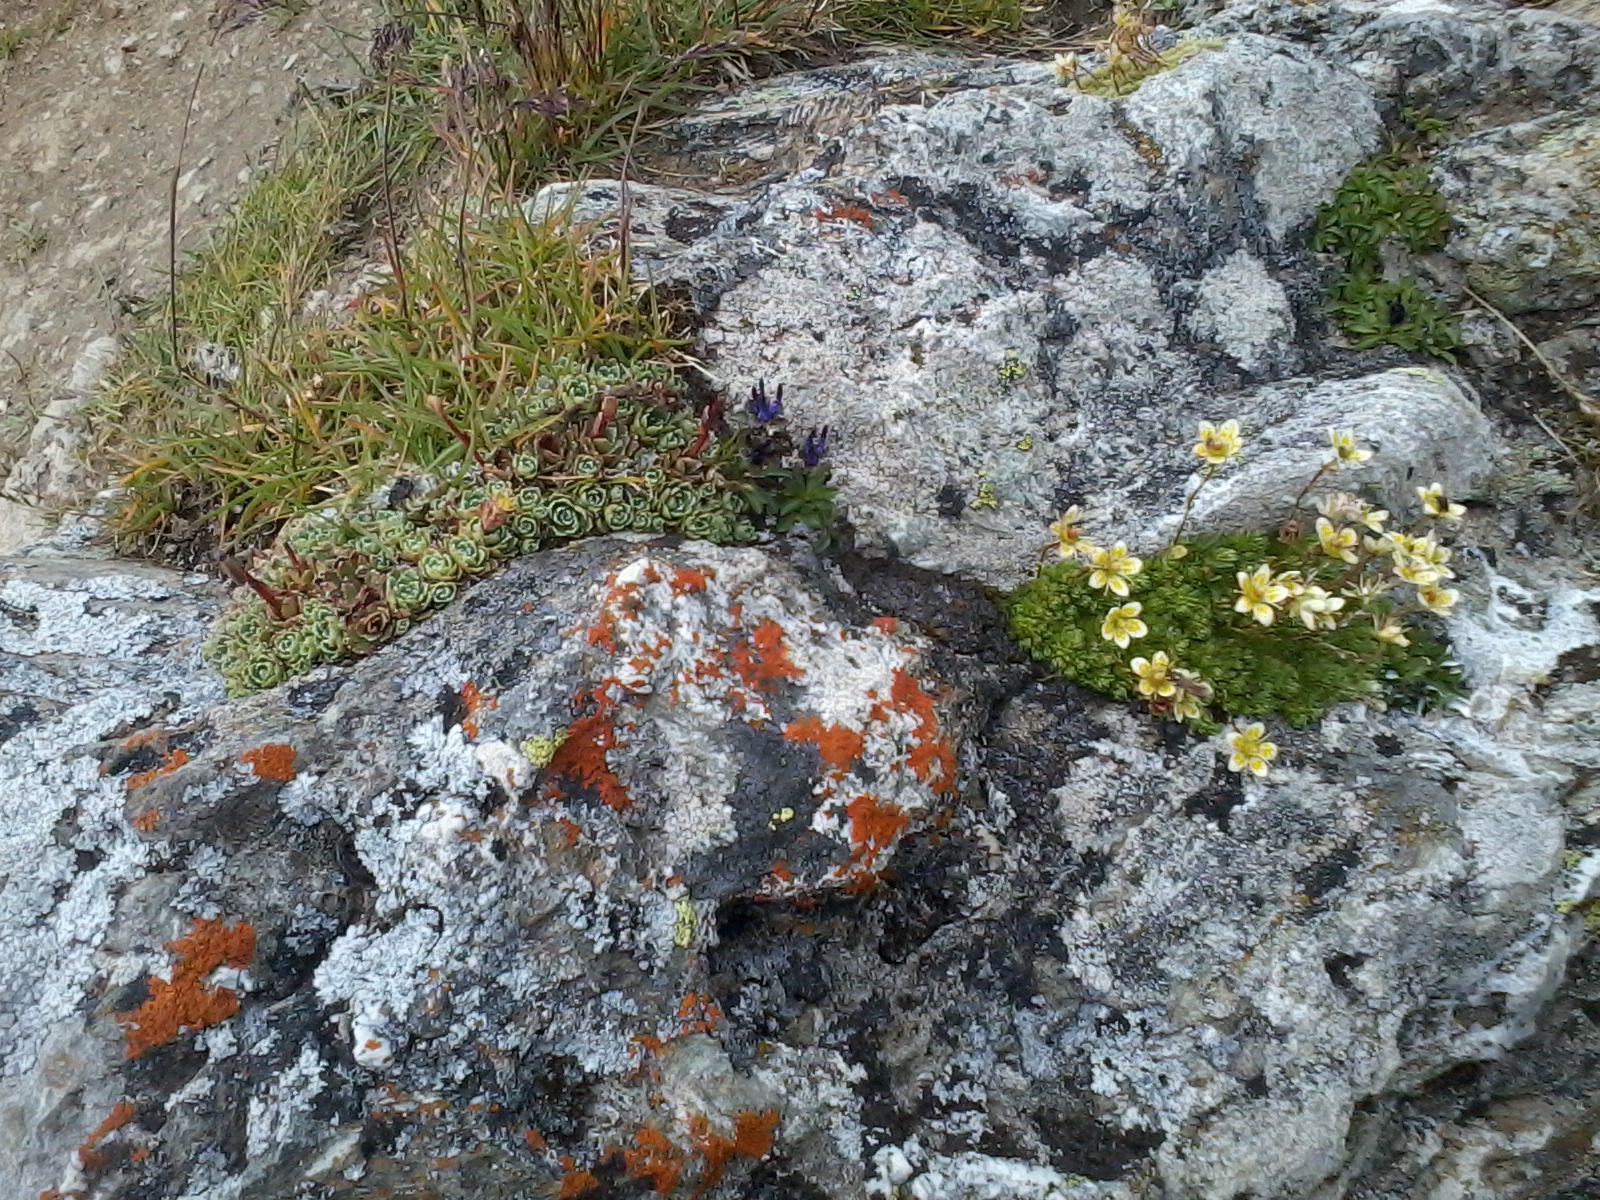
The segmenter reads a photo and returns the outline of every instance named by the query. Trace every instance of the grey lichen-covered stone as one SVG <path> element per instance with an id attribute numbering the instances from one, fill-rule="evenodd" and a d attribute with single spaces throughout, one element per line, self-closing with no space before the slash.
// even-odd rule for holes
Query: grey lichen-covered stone
<path id="1" fill-rule="evenodd" d="M 522 562 L 372 661 L 295 682 L 248 702 L 217 706 L 216 682 L 162 647 L 193 629 L 176 582 L 113 573 L 80 580 L 22 569 L 5 584 L 4 670 L 24 685 L 65 656 L 136 664 L 107 680 L 77 679 L 83 698 L 40 691 L 61 708 L 5 741 L 8 925 L 6 1012 L 5 1123 L 30 1130 L 5 1177 L 23 1191 L 117 1189 L 159 1143 L 165 1195 L 285 1196 L 300 1178 L 362 1171 L 382 1122 L 437 1122 L 436 1138 L 482 1142 L 512 1189 L 554 1184 L 562 1174 L 554 1153 L 532 1152 L 526 1129 L 588 1159 L 635 1149 L 635 1132 L 664 1124 L 691 1174 L 697 1138 L 731 1137 L 739 1119 L 785 1111 L 783 1077 L 733 1068 L 721 1043 L 726 998 L 708 984 L 704 957 L 732 904 L 794 905 L 862 892 L 894 861 L 901 837 L 947 818 L 957 798 L 957 748 L 969 743 L 975 711 L 958 689 L 932 676 L 913 637 L 837 614 L 800 574 L 760 552 L 602 541 Z M 187 982 L 182 936 L 253 929 L 247 960 Z M 181 665 L 194 678 L 157 707 L 136 690 Z M 235 1020 L 203 1015 L 219 986 L 244 1005 Z M 83 621 L 86 604 L 144 601 L 99 623 Z M 834 1137 L 799 1117 L 786 1141 Z M 94 1129 L 126 1103 L 117 1137 Z M 657 1092 L 671 1103 L 659 1118 L 648 1101 Z M 461 1089 L 493 1097 L 474 1107 Z"/>
<path id="2" fill-rule="evenodd" d="M 1555 114 L 1532 121 L 1494 129 L 1455 141 L 1440 156 L 1435 170 L 1441 192 L 1450 206 L 1453 224 L 1449 253 L 1464 265 L 1470 286 L 1498 307 L 1510 313 L 1577 308 L 1593 303 L 1600 294 L 1600 115 Z"/>
<path id="3" fill-rule="evenodd" d="M 1152 478 L 1149 448 L 1185 439 L 1198 418 L 1228 415 L 1218 392 L 1293 375 L 1308 364 L 1308 337 L 1318 325 L 1305 262 L 1296 263 L 1297 238 L 1351 166 L 1377 145 L 1379 120 L 1370 92 L 1354 76 L 1285 42 L 1244 34 L 1148 81 L 1126 101 L 1111 101 L 1061 88 L 1049 74 L 884 108 L 840 137 L 832 166 L 775 184 L 727 245 L 712 237 L 702 254 L 734 256 L 734 245 L 758 236 L 771 260 L 722 293 L 705 336 L 721 380 L 737 391 L 764 377 L 786 382 L 792 421 L 833 429 L 835 476 L 859 536 L 927 566 L 1010 585 L 1032 568 L 1042 531 L 1067 498 L 1085 500 L 1138 522 L 1179 510 L 1187 470 Z M 1105 461 L 1125 463 L 1131 474 L 1103 492 Z"/>

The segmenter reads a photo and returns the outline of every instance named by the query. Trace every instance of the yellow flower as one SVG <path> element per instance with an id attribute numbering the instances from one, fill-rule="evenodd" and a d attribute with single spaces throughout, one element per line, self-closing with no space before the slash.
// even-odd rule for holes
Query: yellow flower
<path id="1" fill-rule="evenodd" d="M 1417 558 L 1426 562 L 1436 569 L 1442 577 L 1454 577 L 1454 571 L 1447 565 L 1453 554 L 1450 548 L 1439 543 L 1431 532 L 1423 537 L 1415 537 L 1410 540 L 1409 553 Z"/>
<path id="2" fill-rule="evenodd" d="M 1334 522 L 1359 523 L 1375 533 L 1382 533 L 1384 523 L 1390 518 L 1388 511 L 1374 508 L 1369 502 L 1353 494 L 1342 492 L 1336 492 L 1321 498 L 1316 506 L 1319 513 Z"/>
<path id="3" fill-rule="evenodd" d="M 1410 642 L 1400 622 L 1392 617 L 1386 617 L 1381 619 L 1374 615 L 1375 635 L 1379 640 L 1402 647 L 1409 646 Z"/>
<path id="4" fill-rule="evenodd" d="M 1128 579 L 1138 574 L 1142 568 L 1142 560 L 1130 554 L 1124 543 L 1119 541 L 1108 549 L 1097 549 L 1089 556 L 1092 568 L 1089 578 L 1090 585 L 1095 588 L 1106 588 L 1116 595 L 1125 597 L 1129 594 Z"/>
<path id="5" fill-rule="evenodd" d="M 1342 590 L 1342 594 L 1362 605 L 1392 589 L 1393 585 L 1389 580 L 1377 575 L 1364 574 L 1351 585 Z"/>
<path id="6" fill-rule="evenodd" d="M 1176 684 L 1168 675 L 1173 664 L 1165 651 L 1157 651 L 1150 660 L 1139 656 L 1131 660 L 1130 667 L 1137 679 L 1137 687 L 1140 694 L 1147 697 L 1159 697 L 1164 698 L 1173 696 L 1177 689 Z"/>
<path id="7" fill-rule="evenodd" d="M 1418 588 L 1418 598 L 1424 606 L 1434 613 L 1442 615 L 1447 614 L 1452 610 L 1459 598 L 1459 594 L 1456 590 L 1443 587 L 1435 583 L 1430 583 Z"/>
<path id="8" fill-rule="evenodd" d="M 1181 691 L 1171 700 L 1171 709 L 1172 715 L 1177 721 L 1198 720 L 1203 712 L 1198 700 L 1190 694 Z"/>
<path id="9" fill-rule="evenodd" d="M 1392 566 L 1393 574 L 1402 581 L 1417 586 L 1435 585 L 1443 576 L 1439 568 L 1425 558 L 1405 552 L 1397 552 L 1393 557 Z"/>
<path id="10" fill-rule="evenodd" d="M 1273 583 L 1284 588 L 1289 598 L 1293 598 L 1302 594 L 1306 589 L 1302 573 L 1297 570 L 1290 570 L 1275 575 L 1272 579 Z"/>
<path id="11" fill-rule="evenodd" d="M 1356 531 L 1350 527 L 1337 528 L 1325 517 L 1317 517 L 1316 529 L 1323 552 L 1330 557 L 1339 559 L 1350 564 L 1357 563 L 1358 555 L 1355 549 L 1359 540 Z"/>
<path id="12" fill-rule="evenodd" d="M 1308 630 L 1333 629 L 1337 624 L 1336 613 L 1346 604 L 1344 599 L 1332 596 L 1319 586 L 1310 585 L 1291 598 L 1288 609 L 1290 615 L 1298 617 Z"/>
<path id="13" fill-rule="evenodd" d="M 1213 695 L 1213 688 L 1193 672 L 1174 667 L 1169 674 L 1175 686 L 1175 692 L 1171 700 L 1172 715 L 1178 720 L 1197 720 L 1201 717 L 1203 705 L 1209 703 Z"/>
<path id="14" fill-rule="evenodd" d="M 1106 640 L 1115 642 L 1119 648 L 1126 649 L 1132 639 L 1142 638 L 1148 634 L 1148 626 L 1139 618 L 1142 611 L 1142 605 L 1138 602 L 1132 602 L 1109 610 L 1102 624 L 1102 635 Z"/>
<path id="15" fill-rule="evenodd" d="M 1232 751 L 1229 763 L 1229 771 L 1240 772 L 1247 769 L 1258 776 L 1267 774 L 1268 764 L 1277 757 L 1278 748 L 1266 739 L 1264 726 L 1259 723 L 1253 723 L 1241 729 L 1236 726 L 1229 730 L 1227 738 Z"/>
<path id="16" fill-rule="evenodd" d="M 1358 445 L 1353 431 L 1343 431 L 1330 428 L 1328 432 L 1330 442 L 1336 454 L 1335 465 L 1355 465 L 1366 461 L 1372 457 L 1372 451 Z"/>
<path id="17" fill-rule="evenodd" d="M 1466 511 L 1463 505 L 1451 502 L 1445 497 L 1441 483 L 1435 482 L 1427 487 L 1417 487 L 1416 491 L 1423 505 L 1425 513 L 1432 518 L 1459 522 Z"/>
<path id="18" fill-rule="evenodd" d="M 1082 530 L 1078 527 L 1084 515 L 1080 507 L 1075 504 L 1063 512 L 1058 519 L 1049 526 L 1049 530 L 1057 540 L 1057 551 L 1060 557 L 1065 559 L 1079 556 L 1086 548 L 1093 549 L 1083 539 Z"/>
<path id="19" fill-rule="evenodd" d="M 1272 624 L 1276 614 L 1275 607 L 1289 597 L 1288 588 L 1274 581 L 1269 565 L 1262 564 L 1253 573 L 1237 572 L 1237 578 L 1240 595 L 1234 606 L 1236 611 L 1253 615 L 1258 622 L 1264 625 Z"/>
<path id="20" fill-rule="evenodd" d="M 1212 466 L 1221 466 L 1237 455 L 1242 446 L 1238 420 L 1229 419 L 1219 427 L 1207 421 L 1200 422 L 1198 430 L 1199 441 L 1192 452 Z"/>

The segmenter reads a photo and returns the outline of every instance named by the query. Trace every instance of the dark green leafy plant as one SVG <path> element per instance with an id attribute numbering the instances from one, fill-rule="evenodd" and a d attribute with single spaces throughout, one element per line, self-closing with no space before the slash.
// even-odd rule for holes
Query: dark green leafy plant
<path id="1" fill-rule="evenodd" d="M 1447 666 L 1447 648 L 1418 628 L 1407 626 L 1408 647 L 1378 638 L 1375 631 L 1396 609 L 1384 596 L 1366 601 L 1360 615 L 1334 628 L 1309 629 L 1286 615 L 1266 626 L 1236 608 L 1239 573 L 1267 564 L 1273 573 L 1297 571 L 1303 580 L 1332 588 L 1344 565 L 1323 554 L 1316 539 L 1276 542 L 1259 533 L 1204 536 L 1183 544 L 1185 556 L 1156 556 L 1130 581 L 1129 603 L 1136 603 L 1148 633 L 1122 648 L 1102 634 L 1108 610 L 1124 601 L 1090 585 L 1090 567 L 1071 559 L 1048 566 L 1010 597 L 1008 622 L 1021 647 L 1081 685 L 1120 700 L 1139 696 L 1132 660 L 1164 651 L 1175 667 L 1204 681 L 1211 711 L 1231 717 L 1281 716 L 1294 726 L 1309 725 L 1338 703 L 1379 698 L 1398 704 L 1428 704 L 1458 693 L 1460 680 Z M 1194 722 L 1198 728 L 1216 730 L 1208 715 Z"/>
<path id="2" fill-rule="evenodd" d="M 1336 318 L 1357 349 L 1364 349 L 1385 343 L 1454 362 L 1454 351 L 1461 345 L 1458 317 L 1436 299 L 1422 290 L 1413 279 L 1391 281 L 1372 275 L 1350 276 L 1340 280 L 1334 292 Z"/>
<path id="3" fill-rule="evenodd" d="M 825 463 L 809 468 L 802 465 L 790 468 L 768 469 L 760 474 L 749 494 L 751 505 L 755 512 L 769 519 L 774 532 L 786 533 L 802 525 L 813 531 L 818 548 L 826 549 L 830 545 L 837 520 L 837 489 L 831 486 L 831 470 Z"/>
<path id="4" fill-rule="evenodd" d="M 1353 168 L 1332 200 L 1320 210 L 1311 245 L 1315 250 L 1337 254 L 1344 260 L 1344 272 L 1334 288 L 1335 314 L 1341 328 L 1362 349 L 1385 343 L 1451 361 L 1460 342 L 1458 319 L 1445 305 L 1421 289 L 1414 279 L 1387 279 L 1383 272 L 1383 246 L 1392 241 L 1414 256 L 1441 250 L 1448 235 L 1449 215 L 1443 200 L 1432 184 L 1426 162 L 1416 160 L 1417 151 L 1398 146 Z"/>

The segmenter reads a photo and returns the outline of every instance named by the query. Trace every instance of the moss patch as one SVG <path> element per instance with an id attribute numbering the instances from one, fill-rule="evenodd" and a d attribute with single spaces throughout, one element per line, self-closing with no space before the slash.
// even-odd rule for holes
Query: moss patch
<path id="1" fill-rule="evenodd" d="M 1431 181 L 1426 160 L 1418 160 L 1418 152 L 1392 149 L 1355 167 L 1330 202 L 1320 210 L 1312 240 L 1313 249 L 1340 255 L 1344 269 L 1333 290 L 1334 312 L 1341 329 L 1360 350 L 1384 343 L 1451 361 L 1460 343 L 1459 320 L 1444 304 L 1423 290 L 1414 278 L 1386 279 L 1383 268 L 1384 246 L 1392 242 L 1414 256 L 1443 249 L 1451 220 L 1443 200 Z"/>
<path id="2" fill-rule="evenodd" d="M 1335 572 L 1314 538 L 1282 543 L 1256 533 L 1205 536 L 1185 544 L 1186 557 L 1154 557 L 1130 582 L 1129 602 L 1137 602 L 1148 633 L 1122 649 L 1101 633 L 1109 609 L 1125 602 L 1091 586 L 1089 567 L 1071 560 L 1054 564 L 1017 589 L 1010 600 L 1009 625 L 1020 646 L 1073 681 L 1116 699 L 1131 700 L 1139 696 L 1131 660 L 1165 651 L 1177 668 L 1193 672 L 1212 689 L 1211 712 L 1231 717 L 1281 716 L 1297 727 L 1312 723 L 1337 703 L 1381 697 L 1395 703 L 1418 704 L 1456 694 L 1459 678 L 1446 666 L 1447 648 L 1418 628 L 1408 627 L 1408 648 L 1378 639 L 1377 621 L 1357 617 L 1333 629 L 1309 629 L 1287 617 L 1266 626 L 1236 609 L 1238 573 L 1267 564 L 1273 573 L 1299 571 L 1303 580 L 1332 588 Z M 1363 611 L 1381 619 L 1395 610 L 1387 598 L 1369 600 Z M 1215 728 L 1209 718 L 1196 724 Z"/>

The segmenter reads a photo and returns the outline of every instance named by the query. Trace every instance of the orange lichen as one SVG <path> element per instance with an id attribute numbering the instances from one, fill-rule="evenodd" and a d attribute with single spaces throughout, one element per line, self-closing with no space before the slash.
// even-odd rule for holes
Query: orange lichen
<path id="1" fill-rule="evenodd" d="M 597 645 L 614 654 L 617 649 L 615 642 L 616 622 L 616 613 L 608 606 L 602 608 L 599 619 L 587 632 L 589 645 Z"/>
<path id="2" fill-rule="evenodd" d="M 126 790 L 131 792 L 149 783 L 159 777 L 172 773 L 189 762 L 188 752 L 180 748 L 168 751 L 159 766 L 134 774 L 127 779 L 125 785 Z"/>
<path id="3" fill-rule="evenodd" d="M 692 568 L 679 568 L 674 571 L 671 583 L 672 592 L 676 595 L 684 595 L 696 592 L 703 592 L 707 589 L 710 579 L 714 577 L 714 573 Z"/>
<path id="4" fill-rule="evenodd" d="M 691 1143 L 704 1160 L 697 1195 L 721 1180 L 728 1164 L 735 1158 L 759 1160 L 771 1152 L 774 1134 L 780 1119 L 779 1110 L 773 1109 L 761 1113 L 741 1112 L 736 1115 L 734 1133 L 731 1138 L 717 1132 L 707 1117 L 700 1114 L 691 1115 L 689 1123 Z"/>
<path id="5" fill-rule="evenodd" d="M 559 1200 L 574 1200 L 600 1188 L 600 1180 L 591 1171 L 575 1169 L 571 1166 L 567 1166 L 558 1193 Z"/>
<path id="6" fill-rule="evenodd" d="M 240 760 L 250 765 L 256 777 L 270 781 L 286 783 L 296 779 L 295 760 L 296 752 L 292 746 L 284 743 L 267 743 L 240 754 Z"/>
<path id="7" fill-rule="evenodd" d="M 679 1027 L 679 1037 L 693 1033 L 715 1034 L 723 1021 L 723 1014 L 719 1004 L 711 997 L 689 992 L 681 1002 L 678 1009 Z"/>
<path id="8" fill-rule="evenodd" d="M 583 833 L 582 827 L 576 822 L 566 817 L 558 817 L 556 823 L 562 829 L 566 846 L 570 848 L 576 845 Z"/>
<path id="9" fill-rule="evenodd" d="M 645 1126 L 634 1134 L 635 1149 L 623 1151 L 623 1159 L 628 1174 L 635 1178 L 649 1181 L 653 1189 L 660 1195 L 669 1195 L 676 1185 L 685 1163 L 685 1155 L 673 1142 L 657 1129 Z"/>
<path id="10" fill-rule="evenodd" d="M 847 221 L 857 223 L 869 231 L 873 229 L 872 213 L 867 209 L 859 205 L 846 204 L 831 206 L 825 209 L 820 207 L 813 209 L 816 219 L 823 222 L 834 222 Z"/>
<path id="11" fill-rule="evenodd" d="M 853 846 L 852 860 L 870 868 L 882 852 L 891 846 L 905 829 L 908 822 L 907 814 L 898 806 L 869 792 L 853 798 L 847 806 L 850 823 L 850 835 Z"/>
<path id="12" fill-rule="evenodd" d="M 872 625 L 878 630 L 886 634 L 895 634 L 898 629 L 898 620 L 891 616 L 882 616 L 872 619 Z"/>
<path id="13" fill-rule="evenodd" d="M 143 833 L 150 833 L 156 828 L 160 818 L 160 809 L 152 808 L 132 818 L 131 823 L 134 828 Z"/>
<path id="14" fill-rule="evenodd" d="M 777 623 L 769 618 L 764 618 L 748 636 L 733 646 L 727 655 L 734 674 L 750 688 L 756 692 L 770 691 L 780 679 L 799 680 L 803 675 L 802 671 L 790 660 L 783 630 Z"/>
<path id="15" fill-rule="evenodd" d="M 816 716 L 806 716 L 787 725 L 784 730 L 785 739 L 796 742 L 810 742 L 815 744 L 824 763 L 837 774 L 845 774 L 864 751 L 865 739 L 861 733 L 841 724 L 825 725 Z"/>
<path id="16" fill-rule="evenodd" d="M 197 919 L 188 934 L 167 945 L 178 957 L 170 981 L 153 976 L 148 980 L 149 998 L 135 1011 L 116 1014 L 116 1020 L 126 1028 L 127 1058 L 136 1059 L 151 1048 L 171 1043 L 184 1033 L 212 1027 L 232 1017 L 240 1010 L 238 997 L 231 989 L 208 986 L 205 981 L 215 969 L 224 965 L 241 969 L 248 966 L 255 955 L 256 939 L 252 925 L 242 921 L 230 927 L 220 920 Z"/>
<path id="17" fill-rule="evenodd" d="M 107 1165 L 107 1156 L 95 1147 L 114 1132 L 130 1122 L 136 1115 L 136 1106 L 127 1100 L 116 1104 L 108 1115 L 77 1149 L 77 1155 L 81 1166 L 87 1171 L 100 1171 Z"/>
<path id="18" fill-rule="evenodd" d="M 524 1137 L 530 1149 L 538 1154 L 548 1150 L 548 1142 L 538 1130 L 531 1128 L 525 1130 Z"/>
<path id="19" fill-rule="evenodd" d="M 610 704 L 600 704 L 594 712 L 574 720 L 569 727 L 565 738 L 546 768 L 546 774 L 552 778 L 567 778 L 595 790 L 603 802 L 615 810 L 622 811 L 631 805 L 631 798 L 607 761 L 606 752 L 616 746 L 616 734 L 609 717 Z"/>
<path id="20" fill-rule="evenodd" d="M 483 693 L 470 679 L 462 685 L 461 697 L 467 713 L 461 722 L 462 731 L 466 736 L 476 739 L 480 733 L 477 717 L 483 711 L 497 707 L 498 701 L 496 697 Z"/>
<path id="21" fill-rule="evenodd" d="M 892 689 L 892 702 L 897 710 L 915 716 L 918 728 L 907 756 L 907 765 L 920 780 L 930 783 L 937 792 L 951 792 L 956 786 L 956 766 L 954 752 L 946 739 L 941 736 L 933 697 L 927 694 L 916 679 L 903 668 L 896 668 Z"/>

